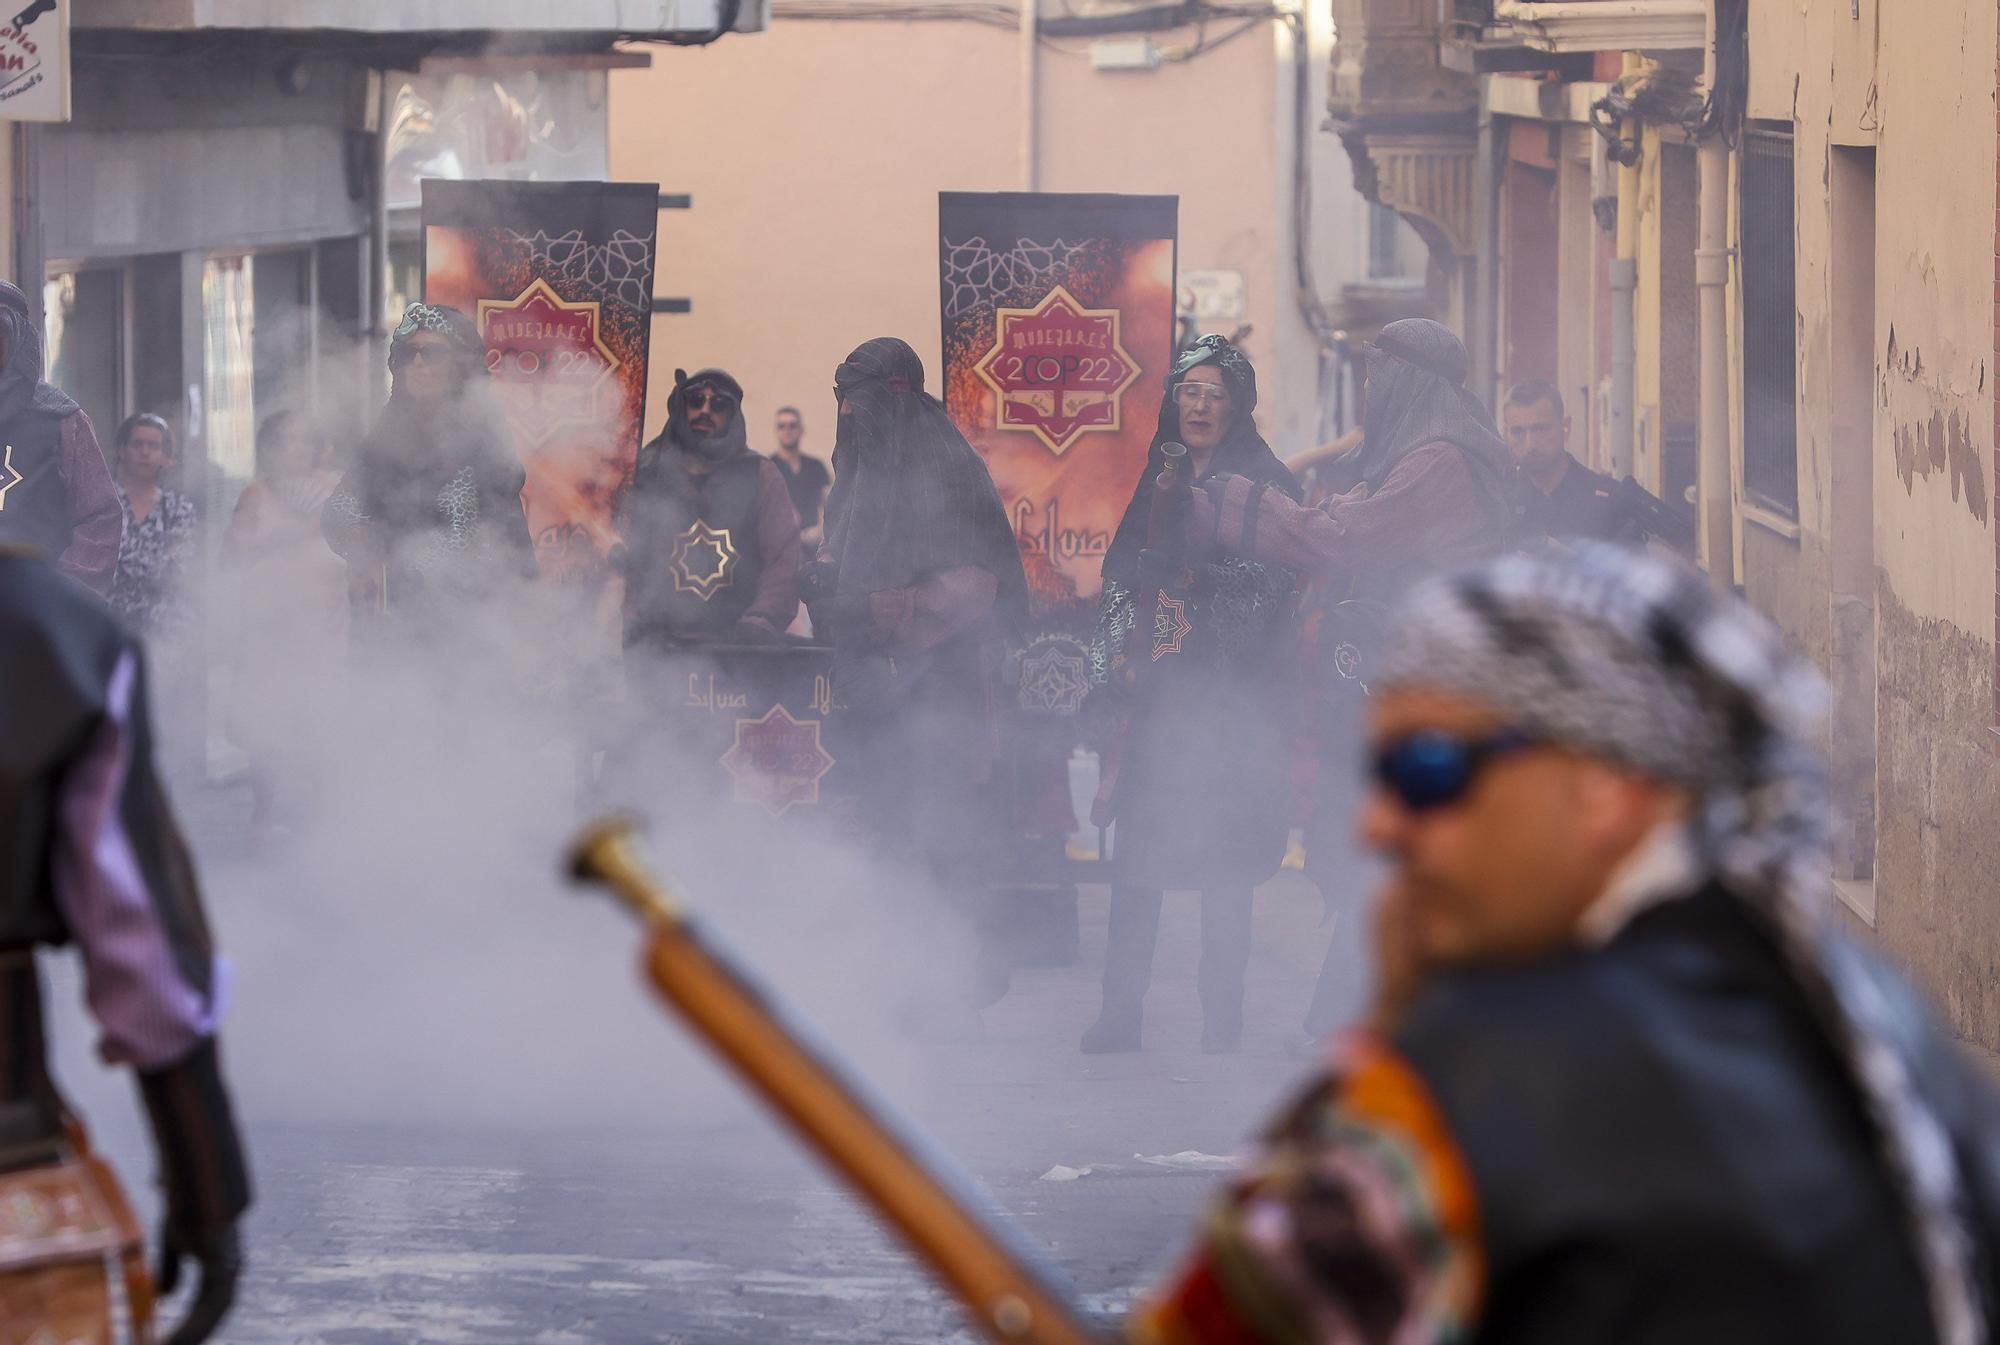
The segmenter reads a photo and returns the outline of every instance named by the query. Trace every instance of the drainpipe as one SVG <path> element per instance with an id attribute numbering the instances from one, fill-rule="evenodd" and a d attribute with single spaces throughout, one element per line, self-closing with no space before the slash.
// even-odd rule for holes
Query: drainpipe
<path id="1" fill-rule="evenodd" d="M 46 315 L 43 311 L 46 265 L 40 183 L 44 126 L 37 123 L 15 123 L 10 137 L 13 150 L 12 212 L 14 248 L 12 262 L 13 278 L 29 299 L 31 321 L 38 331 L 43 329 Z"/>
<path id="2" fill-rule="evenodd" d="M 367 96 L 371 104 L 366 115 L 373 129 L 369 170 L 369 274 L 366 289 L 368 309 L 361 326 L 369 338 L 373 354 L 372 367 L 379 368 L 387 353 L 389 264 L 389 207 L 387 196 L 394 80 L 389 70 L 370 71 Z"/>
<path id="3" fill-rule="evenodd" d="M 1497 396 L 1500 371 L 1499 326 L 1501 223 L 1500 199 L 1505 145 L 1484 88 L 1491 76 L 1482 76 L 1473 189 L 1476 237 L 1475 288 L 1471 298 L 1470 335 L 1473 388 L 1482 403 L 1498 411 Z"/>
<path id="4" fill-rule="evenodd" d="M 1711 138 L 1698 147 L 1698 245 L 1694 258 L 1699 301 L 1700 405 L 1698 474 L 1699 556 L 1714 585 L 1726 591 L 1735 583 L 1728 374 L 1726 352 L 1729 255 L 1727 235 L 1728 151 L 1719 139 Z"/>
<path id="5" fill-rule="evenodd" d="M 1039 125 L 1038 0 L 1021 0 L 1019 39 L 1022 114 L 1020 147 L 1022 190 L 1030 193 L 1038 190 Z"/>
<path id="6" fill-rule="evenodd" d="M 1637 254 L 1640 177 L 1638 165 L 1619 165 L 1617 180 L 1617 211 L 1615 257 L 1610 266 L 1612 374 L 1612 389 L 1609 413 L 1609 449 L 1613 476 L 1621 479 L 1634 473 L 1635 297 L 1638 276 Z M 1638 67 L 1639 57 L 1627 52 L 1624 58 L 1625 74 L 1632 74 Z"/>

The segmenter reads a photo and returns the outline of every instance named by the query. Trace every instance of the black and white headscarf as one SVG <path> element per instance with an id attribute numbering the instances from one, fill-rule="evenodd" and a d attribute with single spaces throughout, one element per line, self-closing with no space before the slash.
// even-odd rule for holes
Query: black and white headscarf
<path id="1" fill-rule="evenodd" d="M 1592 545 L 1572 555 L 1516 554 L 1414 588 L 1384 655 L 1380 685 L 1439 689 L 1493 707 L 1530 734 L 1621 764 L 1687 791 L 1696 802 L 1694 838 L 1701 867 L 1773 929 L 1789 969 L 1856 1083 L 1907 1217 L 1941 1343 L 1979 1345 L 1989 1337 L 1974 1277 L 1959 1165 L 1944 1126 L 1890 1039 L 1881 1004 L 1866 984 L 1835 976 L 1828 957 L 1828 793 L 1824 761 L 1812 746 L 1825 698 L 1820 675 L 1763 618 L 1736 600 L 1717 595 L 1700 572 L 1663 557 Z"/>
<path id="2" fill-rule="evenodd" d="M 484 340 L 472 319 L 460 310 L 446 306 L 417 302 L 409 305 L 392 336 L 392 349 L 424 331 L 443 335 L 465 350 L 484 354 Z"/>

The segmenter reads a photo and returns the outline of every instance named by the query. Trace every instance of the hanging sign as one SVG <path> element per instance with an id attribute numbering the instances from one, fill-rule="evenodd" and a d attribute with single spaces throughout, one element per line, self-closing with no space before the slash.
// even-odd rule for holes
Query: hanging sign
<path id="1" fill-rule="evenodd" d="M 601 182 L 544 183 L 425 180 L 422 184 L 426 300 L 473 315 L 486 342 L 486 362 L 527 474 L 524 504 L 543 574 L 563 578 L 598 572 L 612 542 L 615 505 L 632 469 L 644 421 L 658 192 L 657 185 Z"/>
<path id="2" fill-rule="evenodd" d="M 1011 516 L 1029 577 L 1037 631 L 1063 638 L 1031 647 L 1035 707 L 1068 714 L 1084 683 L 1078 642 L 1095 620 L 1103 556 L 1144 467 L 1175 338 L 1176 197 L 1018 193 L 941 193 L 939 229 L 945 401 L 950 415 L 986 460 Z"/>
<path id="3" fill-rule="evenodd" d="M 0 28 L 0 121 L 65 122 L 71 118 L 71 89 L 69 65 L 70 0 L 0 0 L 5 26 Z"/>

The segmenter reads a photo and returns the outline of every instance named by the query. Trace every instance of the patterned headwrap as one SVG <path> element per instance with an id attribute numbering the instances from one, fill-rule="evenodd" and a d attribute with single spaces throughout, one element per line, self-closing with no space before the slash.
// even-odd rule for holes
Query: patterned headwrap
<path id="1" fill-rule="evenodd" d="M 423 331 L 444 335 L 464 354 L 484 357 L 485 342 L 473 320 L 465 313 L 452 307 L 418 302 L 409 305 L 393 334 L 390 355 L 392 365 L 396 362 L 400 351 L 412 337 Z"/>
<path id="2" fill-rule="evenodd" d="M 1191 370 L 1205 363 L 1214 366 L 1221 374 L 1233 406 L 1229 432 L 1212 457 L 1210 470 L 1215 474 L 1239 476 L 1273 487 L 1295 501 L 1303 498 L 1303 491 L 1257 430 L 1252 414 L 1259 398 L 1255 368 L 1243 350 L 1219 334 L 1203 335 L 1178 357 L 1166 378 L 1157 429 L 1143 469 L 1102 564 L 1104 578 L 1130 588 L 1138 585 L 1139 557 L 1145 546 L 1153 483 L 1164 465 L 1163 445 L 1182 438 L 1176 392 Z"/>
<path id="3" fill-rule="evenodd" d="M 1413 589 L 1384 657 L 1381 685 L 1441 689 L 1491 707 L 1530 733 L 1687 790 L 1696 805 L 1695 840 L 1703 865 L 1732 897 L 1748 905 L 1773 933 L 1787 966 L 1863 1099 L 1882 1159 L 1902 1200 L 1942 1343 L 1976 1345 L 1987 1338 L 1983 1309 L 1972 1279 L 1959 1166 L 1945 1129 L 1883 1021 L 1884 1005 L 1866 982 L 1839 975 L 1830 957 L 1826 916 L 1829 890 L 1827 783 L 1824 762 L 1811 744 L 1823 700 L 1822 681 L 1765 620 L 1736 600 L 1717 595 L 1700 573 L 1678 562 L 1606 546 L 1587 546 L 1574 555 L 1516 554 Z"/>

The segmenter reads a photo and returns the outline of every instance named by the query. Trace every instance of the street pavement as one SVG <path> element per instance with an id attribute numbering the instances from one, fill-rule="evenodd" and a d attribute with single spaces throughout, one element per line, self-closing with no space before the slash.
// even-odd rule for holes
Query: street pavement
<path id="1" fill-rule="evenodd" d="M 238 1345 L 389 1345 L 393 1342 L 926 1342 L 972 1340 L 957 1310 L 868 1216 L 699 1053 L 635 985 L 636 933 L 609 913 L 547 905 L 568 924 L 535 923 L 518 946 L 454 935 L 470 919 L 455 907 L 411 959 L 412 926 L 351 938 L 401 906 L 356 904 L 350 913 L 257 855 L 233 820 L 241 801 L 226 793 L 188 800 L 222 934 L 238 962 L 238 998 L 225 1044 L 257 1167 L 258 1203 L 245 1234 L 251 1266 L 225 1339 Z M 1219 1057 L 1199 1052 L 1197 899 L 1169 897 L 1141 1054 L 1084 1057 L 1075 1043 L 1094 1013 L 1107 901 L 1103 888 L 1083 889 L 1080 954 L 1071 965 L 1022 968 L 975 1040 L 930 1041 L 909 1026 L 854 1045 L 857 1063 L 969 1169 L 1097 1311 L 1116 1314 L 1171 1267 L 1203 1205 L 1259 1123 L 1310 1066 L 1294 1056 L 1299 1022 L 1330 933 L 1313 885 L 1288 871 L 1260 892 L 1244 1051 Z M 142 1186 L 152 1162 L 126 1086 L 92 1065 L 73 966 L 52 973 L 61 1073 L 132 1186 Z M 850 1036 L 842 1011 L 857 986 L 799 975 L 804 1006 L 837 1042 Z M 779 986 L 797 953 L 761 944 L 756 920 L 730 933 Z M 374 890 L 363 855 L 345 856 L 358 887 Z M 487 976 L 455 983 L 457 957 Z"/>

